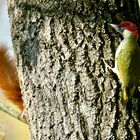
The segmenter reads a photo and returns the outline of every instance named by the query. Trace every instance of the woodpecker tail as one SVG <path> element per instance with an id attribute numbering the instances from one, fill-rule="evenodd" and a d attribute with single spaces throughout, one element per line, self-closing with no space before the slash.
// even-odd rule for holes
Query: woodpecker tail
<path id="1" fill-rule="evenodd" d="M 19 82 L 18 75 L 16 67 L 15 58 L 12 57 L 10 58 L 7 53 L 8 51 L 8 50 L 5 45 L 1 46 L 0 47 L 0 88 L 4 94 L 7 98 L 8 99 L 18 106 L 22 111 L 23 109 L 23 103 L 20 87 Z"/>
<path id="2" fill-rule="evenodd" d="M 130 91 L 132 91 L 127 87 L 123 87 L 121 97 L 121 106 L 125 109 L 127 114 L 131 115 L 132 99 L 132 96 L 130 95 L 132 95 Z"/>
<path id="3" fill-rule="evenodd" d="M 134 95 L 134 91 L 135 93 L 136 87 L 134 86 L 126 87 L 125 85 L 122 90 L 121 98 L 122 104 L 126 105 L 125 104 L 129 101 L 127 100 L 132 100 L 132 99 Z"/>
<path id="4" fill-rule="evenodd" d="M 127 87 L 123 87 L 121 97 L 121 101 L 124 106 L 127 102 L 129 98 L 128 97 L 129 94 L 128 93 Z"/>

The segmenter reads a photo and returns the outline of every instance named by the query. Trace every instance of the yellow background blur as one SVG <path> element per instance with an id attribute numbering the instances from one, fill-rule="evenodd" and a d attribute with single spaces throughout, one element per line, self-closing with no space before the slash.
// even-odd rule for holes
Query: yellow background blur
<path id="1" fill-rule="evenodd" d="M 28 125 L 24 124 L 26 123 L 21 122 L 18 120 L 12 117 L 6 113 L 5 113 L 1 111 L 0 112 L 0 140 L 30 140 L 29 136 L 29 132 Z M 17 110 L 18 109 L 14 106 L 12 106 L 14 105 L 8 102 L 10 101 L 7 101 L 4 97 L 0 96 L 0 102 L 1 102 L 5 103 L 9 105 L 15 109 Z"/>

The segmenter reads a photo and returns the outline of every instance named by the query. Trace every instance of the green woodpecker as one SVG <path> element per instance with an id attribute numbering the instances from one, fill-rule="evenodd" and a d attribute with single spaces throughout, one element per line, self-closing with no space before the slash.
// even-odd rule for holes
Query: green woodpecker
<path id="1" fill-rule="evenodd" d="M 132 98 L 136 89 L 137 88 L 140 81 L 140 49 L 137 43 L 138 35 L 138 29 L 136 25 L 129 21 L 123 21 L 125 22 L 121 22 L 119 25 L 111 24 L 110 24 L 113 28 L 122 35 L 124 39 L 122 41 L 116 51 L 115 56 L 115 67 L 113 68 L 106 64 L 108 68 L 112 70 L 113 72 L 117 74 L 118 78 L 119 78 L 122 85 L 122 93 L 121 97 L 122 103 L 127 103 L 127 101 L 131 101 Z"/>

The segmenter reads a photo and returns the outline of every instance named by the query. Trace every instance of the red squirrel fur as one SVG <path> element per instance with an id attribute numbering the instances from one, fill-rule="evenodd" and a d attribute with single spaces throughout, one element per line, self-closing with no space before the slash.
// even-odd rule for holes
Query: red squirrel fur
<path id="1" fill-rule="evenodd" d="M 8 48 L 6 46 L 2 45 L 0 47 L 0 88 L 2 91 L 4 95 L 9 100 L 19 107 L 20 110 L 23 111 L 23 102 L 22 98 L 21 91 L 20 87 L 19 82 L 18 74 L 16 66 L 15 58 L 13 57 L 8 56 Z"/>

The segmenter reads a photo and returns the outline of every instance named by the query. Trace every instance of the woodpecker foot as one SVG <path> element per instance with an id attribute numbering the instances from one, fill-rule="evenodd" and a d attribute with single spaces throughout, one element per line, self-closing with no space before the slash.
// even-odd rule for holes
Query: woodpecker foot
<path id="1" fill-rule="evenodd" d="M 140 99 L 140 87 L 136 87 L 136 89 L 135 89 L 133 97 L 137 99 Z"/>

